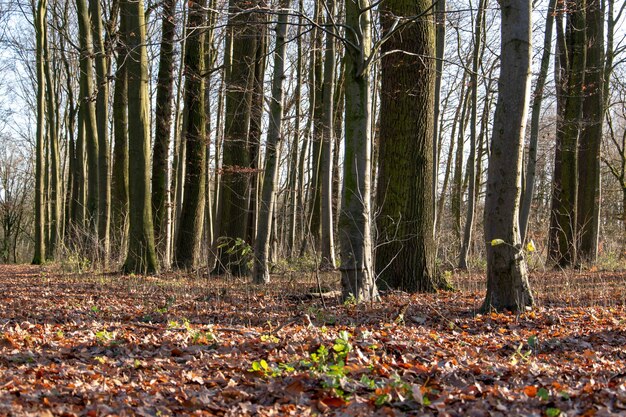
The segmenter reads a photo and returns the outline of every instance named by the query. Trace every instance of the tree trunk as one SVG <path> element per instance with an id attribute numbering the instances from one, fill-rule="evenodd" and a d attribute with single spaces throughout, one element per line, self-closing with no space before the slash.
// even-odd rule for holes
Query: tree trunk
<path id="1" fill-rule="evenodd" d="M 97 175 L 98 181 L 98 217 L 97 221 L 99 245 L 102 250 L 102 261 L 106 266 L 109 250 L 110 205 L 111 197 L 109 170 L 109 163 L 108 126 L 109 122 L 108 111 L 108 68 L 107 57 L 104 46 L 104 40 L 102 24 L 102 12 L 99 0 L 89 0 L 89 12 L 91 16 L 91 22 L 93 29 L 93 43 L 96 75 L 97 92 L 96 97 L 96 116 L 98 147 L 98 171 Z"/>
<path id="2" fill-rule="evenodd" d="M 553 205 L 552 209 L 554 220 L 551 226 L 556 238 L 552 242 L 550 252 L 554 262 L 561 267 L 565 267 L 575 265 L 577 261 L 577 237 L 578 161 L 578 145 L 581 126 L 586 56 L 587 50 L 585 28 L 585 19 L 586 0 L 577 0 L 573 5 L 568 17 L 565 49 L 568 52 L 559 54 L 561 64 L 567 74 L 563 91 L 566 95 L 563 99 L 563 105 L 562 120 L 557 125 L 557 137 L 559 176 L 555 173 Z"/>
<path id="3" fill-rule="evenodd" d="M 605 111 L 603 95 L 604 85 L 604 15 L 600 0 L 588 0 L 586 14 L 586 42 L 585 47 L 587 51 L 584 80 L 585 91 L 584 93 L 582 115 L 583 125 L 581 130 L 578 151 L 578 177 L 577 222 L 579 249 L 578 256 L 582 260 L 594 263 L 597 260 L 601 186 L 600 177 L 600 155 L 603 131 L 603 122 Z"/>
<path id="4" fill-rule="evenodd" d="M 114 142 L 113 151 L 112 182 L 112 194 L 111 203 L 113 239 L 119 254 L 125 254 L 127 249 L 128 235 L 129 196 L 128 191 L 129 182 L 128 177 L 128 114 L 127 61 L 128 53 L 126 47 L 126 18 L 125 14 L 120 14 L 120 28 L 118 34 L 116 69 L 114 86 L 113 109 Z"/>
<path id="5" fill-rule="evenodd" d="M 468 263 L 467 262 L 471 244 L 475 213 L 476 175 L 477 116 L 478 98 L 478 72 L 483 50 L 482 45 L 484 25 L 484 15 L 487 4 L 487 0 L 480 0 L 477 14 L 474 38 L 474 46 L 472 66 L 472 74 L 470 75 L 471 93 L 470 137 L 470 147 L 468 159 L 469 183 L 467 198 L 467 212 L 458 265 L 460 269 L 468 269 Z"/>
<path id="6" fill-rule="evenodd" d="M 288 14 L 285 9 L 289 6 L 288 0 L 282 0 L 280 5 L 281 9 L 279 13 L 276 28 L 276 46 L 274 52 L 274 72 L 272 84 L 272 97 L 270 107 L 270 118 L 266 144 L 265 171 L 262 194 L 259 210 L 258 225 L 255 246 L 255 256 L 253 276 L 253 281 L 259 284 L 270 282 L 270 272 L 268 266 L 268 261 L 270 250 L 272 219 L 276 203 L 275 187 L 278 179 L 279 153 L 282 140 L 283 94 L 284 65 L 286 50 L 286 39 Z"/>
<path id="7" fill-rule="evenodd" d="M 175 264 L 180 268 L 195 268 L 200 257 L 201 241 L 203 233 L 205 195 L 206 167 L 206 122 L 204 90 L 204 31 L 202 27 L 206 14 L 206 2 L 202 0 L 189 2 L 188 26 L 185 56 L 185 122 L 183 138 L 186 146 L 184 194 L 175 254 Z"/>
<path id="8" fill-rule="evenodd" d="M 332 25 L 326 34 L 322 96 L 322 144 L 319 175 L 321 196 L 321 256 L 320 269 L 329 270 L 335 269 L 335 255 L 333 225 L 333 208 L 332 204 L 333 182 L 332 172 L 333 168 L 334 123 L 334 103 L 336 53 L 334 28 Z M 335 0 L 327 0 L 328 22 L 332 22 L 336 14 Z"/>
<path id="9" fill-rule="evenodd" d="M 353 298 L 358 301 L 374 301 L 379 298 L 374 275 L 373 250 L 371 232 L 372 221 L 371 202 L 371 152 L 372 148 L 371 119 L 370 75 L 367 61 L 371 53 L 372 35 L 370 0 L 360 0 L 357 2 L 345 1 L 346 26 L 351 29 L 348 31 L 345 58 L 345 140 L 342 206 L 339 224 L 339 235 L 341 254 L 341 267 L 342 294 L 344 299 Z"/>
<path id="10" fill-rule="evenodd" d="M 533 96 L 530 135 L 526 168 L 525 175 L 524 191 L 520 213 L 520 225 L 521 241 L 525 243 L 535 183 L 536 168 L 540 118 L 545 85 L 549 68 L 555 8 L 556 6 L 556 0 L 550 0 L 546 17 L 542 58 Z"/>
<path id="11" fill-rule="evenodd" d="M 152 196 L 154 233 L 157 250 L 161 255 L 165 255 L 167 242 L 166 233 L 169 200 L 168 183 L 168 170 L 169 152 L 172 118 L 172 110 L 174 79 L 174 38 L 176 34 L 176 0 L 165 0 L 163 4 L 162 28 L 160 50 L 160 56 L 156 90 L 155 129 L 153 152 L 152 177 Z"/>
<path id="12" fill-rule="evenodd" d="M 248 217 L 250 178 L 250 159 L 248 149 L 248 137 L 251 115 L 251 98 L 248 92 L 253 85 L 256 54 L 256 27 L 252 23 L 254 19 L 247 10 L 249 3 L 242 0 L 230 0 L 229 9 L 229 19 L 227 30 L 231 47 L 227 47 L 225 55 L 226 115 L 225 120 L 219 212 L 218 216 L 220 220 L 218 236 L 218 260 L 214 273 L 219 274 L 227 272 L 240 276 L 249 273 L 245 255 L 246 250 L 241 247 L 245 242 Z"/>
<path id="13" fill-rule="evenodd" d="M 92 59 L 94 55 L 91 28 L 91 23 L 85 0 L 76 0 L 79 27 L 81 52 L 80 63 L 80 83 L 81 111 L 85 144 L 87 152 L 87 191 L 86 214 L 90 233 L 96 234 L 97 230 L 98 208 L 99 165 L 98 160 L 98 136 L 95 104 L 92 98 L 94 92 L 93 83 L 94 77 Z"/>
<path id="14" fill-rule="evenodd" d="M 120 12 L 127 15 L 127 24 L 125 30 L 128 48 L 127 72 L 128 92 L 128 98 L 129 172 L 133 173 L 129 178 L 129 215 L 130 224 L 128 252 L 124 267 L 125 272 L 144 273 L 155 273 L 158 269 L 154 243 L 154 231 L 152 223 L 152 210 L 150 190 L 150 124 L 148 88 L 149 82 L 146 43 L 146 29 L 144 9 L 142 0 L 135 1 L 121 0 Z"/>
<path id="15" fill-rule="evenodd" d="M 437 277 L 435 266 L 435 250 L 432 230 L 434 219 L 432 184 L 433 178 L 433 151 L 435 64 L 434 60 L 419 60 L 415 56 L 433 56 L 435 52 L 435 30 L 430 19 L 422 17 L 392 34 L 396 18 L 426 13 L 432 3 L 427 0 L 414 1 L 395 0 L 385 3 L 381 15 L 382 37 L 390 36 L 383 46 L 379 158 L 377 201 L 377 212 L 378 248 L 376 254 L 376 270 L 380 286 L 408 291 L 434 291 L 443 284 Z M 399 50 L 405 53 L 389 53 Z"/>
<path id="16" fill-rule="evenodd" d="M 46 10 L 47 4 L 46 0 L 39 0 L 37 4 L 36 13 L 34 19 L 35 23 L 36 41 L 36 66 L 37 88 L 37 112 L 36 145 L 35 188 L 35 234 L 33 264 L 38 265 L 45 262 L 45 211 L 44 190 L 44 160 L 45 156 L 44 151 L 45 129 L 45 91 L 46 87 L 44 69 L 44 56 L 46 21 Z"/>
<path id="17" fill-rule="evenodd" d="M 498 84 L 498 98 L 495 112 L 493 133 L 488 171 L 487 190 L 485 205 L 484 231 L 487 242 L 487 293 L 482 309 L 488 311 L 493 309 L 497 310 L 524 311 L 527 306 L 532 306 L 534 301 L 530 290 L 519 229 L 519 205 L 521 194 L 521 178 L 523 147 L 528 106 L 530 81 L 531 37 L 531 5 L 529 0 L 500 0 L 502 21 L 501 26 L 501 69 Z M 501 239 L 504 243 L 491 242 L 495 239 Z"/>
<path id="18" fill-rule="evenodd" d="M 54 82 L 51 65 L 51 61 L 48 37 L 48 32 L 46 22 L 44 21 L 43 45 L 46 94 L 46 112 L 49 136 L 50 172 L 50 190 L 49 194 L 50 212 L 50 233 L 49 244 L 46 248 L 47 258 L 54 259 L 57 246 L 60 240 L 61 216 L 61 203 L 60 164 L 58 117 L 58 112 L 57 103 L 55 99 Z"/>

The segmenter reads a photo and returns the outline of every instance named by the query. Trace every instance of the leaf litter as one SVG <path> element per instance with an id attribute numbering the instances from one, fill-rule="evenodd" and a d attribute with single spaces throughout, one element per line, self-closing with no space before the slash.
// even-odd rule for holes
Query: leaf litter
<path id="1" fill-rule="evenodd" d="M 168 416 L 179 415 L 220 416 L 332 415 L 337 416 L 595 416 L 626 415 L 626 313 L 619 285 L 600 301 L 559 291 L 541 293 L 539 307 L 519 315 L 505 313 L 477 314 L 483 292 L 466 288 L 456 292 L 411 295 L 393 292 L 384 296 L 382 302 L 371 305 L 341 304 L 338 299 L 324 300 L 297 296 L 307 292 L 307 284 L 291 276 L 280 276 L 268 287 L 253 286 L 233 279 L 173 276 L 147 277 L 104 275 L 71 275 L 29 266 L 0 266 L 0 415 L 67 416 Z M 557 287 L 562 275 L 542 275 L 545 288 Z"/>

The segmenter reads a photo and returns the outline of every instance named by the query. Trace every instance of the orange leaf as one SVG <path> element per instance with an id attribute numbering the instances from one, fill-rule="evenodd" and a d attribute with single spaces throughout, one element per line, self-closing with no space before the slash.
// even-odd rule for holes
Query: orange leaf
<path id="1" fill-rule="evenodd" d="M 534 386 L 526 386 L 524 389 L 524 393 L 529 397 L 535 397 L 537 394 L 538 389 Z"/>

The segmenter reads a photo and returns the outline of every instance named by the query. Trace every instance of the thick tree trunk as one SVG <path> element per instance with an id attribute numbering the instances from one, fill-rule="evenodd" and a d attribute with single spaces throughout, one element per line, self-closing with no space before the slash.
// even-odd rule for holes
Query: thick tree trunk
<path id="1" fill-rule="evenodd" d="M 530 87 L 531 23 L 531 5 L 529 0 L 500 0 L 502 21 L 501 26 L 501 68 L 498 86 L 498 98 L 495 113 L 491 152 L 488 170 L 487 191 L 485 203 L 484 231 L 487 242 L 487 293 L 482 309 L 488 311 L 493 309 L 498 310 L 524 311 L 526 307 L 534 304 L 528 281 L 527 270 L 519 230 L 519 205 L 521 194 L 521 176 L 524 140 Z M 501 239 L 504 243 L 491 242 L 495 239 Z"/>
<path id="2" fill-rule="evenodd" d="M 585 92 L 583 103 L 582 115 L 583 125 L 581 130 L 578 151 L 578 177 L 577 222 L 579 249 L 578 255 L 581 260 L 592 262 L 596 262 L 598 251 L 598 240 L 601 193 L 600 170 L 600 155 L 603 131 L 603 122 L 605 111 L 603 95 L 604 85 L 604 15 L 600 0 L 588 0 L 586 14 L 586 45 L 587 53 L 584 78 Z"/>
<path id="3" fill-rule="evenodd" d="M 204 31 L 202 27 L 206 13 L 204 0 L 193 1 L 189 2 L 188 26 L 185 56 L 185 123 L 183 137 L 186 146 L 184 194 L 175 254 L 175 264 L 180 268 L 195 268 L 200 258 L 201 240 L 203 232 L 205 197 L 206 165 L 206 125 L 204 79 Z"/>
<path id="4" fill-rule="evenodd" d="M 282 140 L 283 94 L 284 65 L 286 50 L 286 39 L 288 14 L 285 10 L 289 4 L 287 0 L 282 0 L 276 28 L 276 46 L 274 52 L 274 72 L 272 84 L 272 95 L 270 107 L 270 118 L 266 145 L 265 170 L 261 200 L 259 209 L 258 224 L 255 246 L 255 256 L 253 278 L 254 283 L 269 283 L 270 279 L 268 261 L 270 250 L 272 220 L 276 202 L 275 187 L 278 179 L 279 153 Z"/>
<path id="5" fill-rule="evenodd" d="M 130 226 L 128 252 L 124 267 L 125 272 L 144 273 L 152 273 L 158 271 L 158 264 L 155 251 L 150 188 L 150 123 L 148 86 L 149 82 L 146 43 L 146 28 L 143 1 L 122 0 L 120 11 L 127 15 L 126 36 L 128 47 L 127 73 L 128 87 L 128 99 L 129 171 L 133 173 L 129 178 L 129 214 Z"/>
<path id="6" fill-rule="evenodd" d="M 242 0 L 231 0 L 229 6 L 229 20 L 227 31 L 231 47 L 227 47 L 225 56 L 226 100 L 222 169 L 219 212 L 220 221 L 218 235 L 218 261 L 214 272 L 218 274 L 229 272 L 235 275 L 246 275 L 248 271 L 244 247 L 247 229 L 250 185 L 250 162 L 248 137 L 251 115 L 251 96 L 248 92 L 253 85 L 256 54 L 256 26 L 252 24 L 254 20 L 247 10 L 250 3 Z"/>
<path id="7" fill-rule="evenodd" d="M 401 49 L 407 53 L 390 53 L 382 58 L 381 111 L 377 211 L 378 248 L 376 254 L 376 270 L 380 286 L 408 291 L 435 291 L 443 284 L 437 277 L 435 266 L 435 250 L 432 230 L 434 221 L 432 185 L 433 167 L 433 151 L 435 64 L 434 60 L 420 60 L 415 56 L 433 56 L 435 52 L 435 30 L 428 17 L 422 17 L 393 34 L 382 47 L 383 54 Z M 396 17 L 419 15 L 426 12 L 431 4 L 428 0 L 418 1 L 395 0 L 385 3 L 381 15 L 383 37 L 390 36 Z"/>

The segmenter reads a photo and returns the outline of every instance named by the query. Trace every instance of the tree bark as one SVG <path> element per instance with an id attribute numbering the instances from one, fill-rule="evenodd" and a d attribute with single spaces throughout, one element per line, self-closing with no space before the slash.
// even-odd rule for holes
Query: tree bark
<path id="1" fill-rule="evenodd" d="M 377 204 L 377 224 L 378 236 L 376 256 L 376 268 L 379 286 L 413 292 L 417 291 L 428 292 L 434 291 L 441 287 L 442 282 L 438 279 L 435 267 L 435 252 L 433 232 L 434 217 L 432 185 L 433 177 L 433 159 L 435 61 L 431 59 L 421 59 L 416 57 L 432 57 L 435 53 L 435 31 L 431 20 L 426 14 L 431 5 L 430 0 L 393 0 L 384 3 L 381 15 L 382 37 L 389 37 L 382 47 L 382 76 Z M 414 15 L 421 16 L 394 33 L 394 21 Z"/>
<path id="2" fill-rule="evenodd" d="M 157 252 L 165 254 L 167 245 L 166 232 L 169 200 L 168 181 L 168 170 L 169 152 L 172 118 L 172 110 L 174 79 L 174 38 L 176 34 L 176 0 L 165 0 L 163 4 L 162 26 L 159 67 L 158 71 L 156 92 L 155 128 L 153 151 L 152 178 L 152 196 L 154 233 Z"/>
<path id="3" fill-rule="evenodd" d="M 45 110 L 45 91 L 46 87 L 44 69 L 44 53 L 46 22 L 46 10 L 47 4 L 46 0 L 39 0 L 37 4 L 36 11 L 34 18 L 36 37 L 36 66 L 37 88 L 37 112 L 36 145 L 35 188 L 35 234 L 33 264 L 38 265 L 45 262 L 45 210 L 44 189 L 44 170 Z"/>
<path id="4" fill-rule="evenodd" d="M 530 87 L 531 37 L 531 4 L 529 0 L 500 0 L 502 21 L 501 26 L 501 69 L 498 84 L 498 96 L 494 119 L 494 125 L 488 173 L 484 223 L 484 231 L 487 242 L 487 293 L 482 309 L 487 311 L 496 310 L 524 311 L 527 306 L 532 306 L 534 301 L 529 285 L 525 260 L 519 232 L 519 204 L 521 196 L 521 177 L 523 149 Z M 493 239 L 501 239 L 504 243 L 492 244 Z"/>
<path id="5" fill-rule="evenodd" d="M 524 190 L 520 215 L 520 225 L 521 241 L 525 243 L 528 228 L 528 224 L 535 185 L 536 168 L 540 118 L 545 85 L 549 67 L 556 0 L 550 0 L 546 17 L 543 48 L 539 72 L 536 83 L 533 96 L 530 133 L 527 161 L 525 172 Z"/>
<path id="6" fill-rule="evenodd" d="M 371 53 L 372 39 L 371 5 L 369 0 L 345 1 L 346 24 L 348 28 L 347 43 L 345 57 L 345 123 L 344 180 L 342 196 L 342 210 L 339 222 L 339 235 L 341 254 L 341 267 L 342 294 L 344 299 L 353 298 L 358 301 L 374 301 L 379 298 L 374 276 L 373 253 L 371 230 L 372 221 L 371 202 L 371 152 L 372 148 L 371 117 L 370 75 L 367 63 Z"/>
<path id="7" fill-rule="evenodd" d="M 578 179 L 577 220 L 578 240 L 579 244 L 578 255 L 582 260 L 594 263 L 597 260 L 601 186 L 600 177 L 600 155 L 603 131 L 603 122 L 605 111 L 603 95 L 604 85 L 604 14 L 600 0 L 588 0 L 586 11 L 586 46 L 587 51 L 584 80 L 585 92 L 582 105 L 582 117 L 583 123 L 578 148 Z"/>
<path id="8" fill-rule="evenodd" d="M 186 146 L 184 195 L 175 255 L 175 264 L 180 268 L 196 268 L 200 256 L 201 240 L 203 232 L 205 197 L 206 165 L 206 122 L 204 90 L 204 29 L 202 28 L 206 14 L 206 2 L 202 0 L 193 0 L 189 3 L 188 24 L 185 58 L 185 122 L 183 137 Z"/>
<path id="9" fill-rule="evenodd" d="M 149 82 L 146 43 L 146 28 L 143 1 L 121 0 L 121 12 L 127 15 L 126 36 L 128 47 L 127 73 L 128 91 L 128 99 L 129 171 L 133 173 L 129 178 L 129 217 L 130 223 L 128 253 L 124 266 L 124 272 L 143 273 L 153 273 L 158 271 L 158 265 L 155 251 L 150 188 L 150 124 L 148 88 Z"/>
<path id="10" fill-rule="evenodd" d="M 276 204 L 275 186 L 278 179 L 279 155 L 282 139 L 283 98 L 284 94 L 283 84 L 286 47 L 285 39 L 287 31 L 288 14 L 286 10 L 289 4 L 288 0 L 281 0 L 280 8 L 276 30 L 276 46 L 274 52 L 274 71 L 272 85 L 272 96 L 270 106 L 270 118 L 266 144 L 265 171 L 261 200 L 259 209 L 258 224 L 255 246 L 255 256 L 253 276 L 253 281 L 259 284 L 270 282 L 270 272 L 268 266 L 268 261 L 270 250 L 272 219 Z"/>

